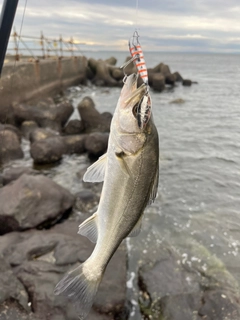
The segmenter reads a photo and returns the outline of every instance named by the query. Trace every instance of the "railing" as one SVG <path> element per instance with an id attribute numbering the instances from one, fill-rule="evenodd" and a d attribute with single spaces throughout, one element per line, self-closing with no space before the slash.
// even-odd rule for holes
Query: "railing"
<path id="1" fill-rule="evenodd" d="M 71 37 L 69 40 L 64 40 L 61 35 L 56 39 L 45 37 L 42 31 L 39 37 L 23 35 L 20 36 L 15 29 L 11 36 L 7 50 L 8 58 L 13 58 L 18 61 L 22 58 L 31 58 L 35 60 L 50 58 L 59 58 L 73 56 L 71 57 L 84 55 L 81 51 L 79 46 L 85 45 L 84 43 L 80 43 Z"/>

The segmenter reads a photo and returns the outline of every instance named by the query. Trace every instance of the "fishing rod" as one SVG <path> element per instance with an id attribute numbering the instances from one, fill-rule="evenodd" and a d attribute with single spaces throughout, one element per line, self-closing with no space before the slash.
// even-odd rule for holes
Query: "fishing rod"
<path id="1" fill-rule="evenodd" d="M 19 0 L 4 0 L 4 2 L 2 8 L 0 19 L 0 76 L 1 78 L 2 69 L 6 53 L 8 43 L 13 23 L 18 3 Z"/>

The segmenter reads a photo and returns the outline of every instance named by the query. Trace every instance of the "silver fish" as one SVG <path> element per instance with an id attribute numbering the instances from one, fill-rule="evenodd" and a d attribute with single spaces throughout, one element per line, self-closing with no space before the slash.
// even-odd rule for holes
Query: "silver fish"
<path id="1" fill-rule="evenodd" d="M 112 121 L 107 152 L 88 168 L 83 178 L 84 181 L 93 182 L 99 182 L 104 181 L 102 193 L 97 212 L 79 226 L 79 234 L 86 236 L 96 244 L 95 248 L 90 257 L 81 265 L 68 273 L 57 285 L 55 289 L 55 294 L 62 294 L 66 296 L 74 303 L 80 319 L 84 319 L 90 311 L 96 293 L 104 272 L 108 263 L 124 238 L 139 235 L 143 214 L 145 207 L 153 202 L 157 193 L 159 173 L 159 149 L 158 134 L 152 118 L 150 98 L 148 90 L 145 84 L 137 88 L 137 74 L 128 76 L 122 89 Z M 139 109 L 143 115 L 139 117 Z"/>

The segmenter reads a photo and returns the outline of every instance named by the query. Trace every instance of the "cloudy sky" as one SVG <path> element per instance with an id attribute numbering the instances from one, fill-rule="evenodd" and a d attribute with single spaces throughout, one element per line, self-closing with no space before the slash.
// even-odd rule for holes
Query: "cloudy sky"
<path id="1" fill-rule="evenodd" d="M 142 46 L 147 47 L 149 51 L 198 52 L 240 53 L 240 0 L 33 0 L 28 0 L 21 34 L 36 36 L 42 31 L 47 37 L 59 37 L 60 33 L 64 38 L 68 39 L 72 36 L 77 41 L 83 43 L 82 50 L 126 50 L 128 41 L 136 27 L 139 33 Z M 19 32 L 24 9 L 25 0 L 20 0 L 14 24 Z M 135 8 L 138 1 L 138 10 Z"/>

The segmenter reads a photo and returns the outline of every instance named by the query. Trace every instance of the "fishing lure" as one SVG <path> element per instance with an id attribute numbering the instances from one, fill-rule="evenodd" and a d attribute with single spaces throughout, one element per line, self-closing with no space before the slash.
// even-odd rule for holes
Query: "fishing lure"
<path id="1" fill-rule="evenodd" d="M 124 68 L 132 62 L 134 62 L 138 71 L 139 74 L 146 86 L 148 86 L 148 76 L 146 64 L 144 58 L 143 52 L 140 44 L 138 39 L 139 37 L 138 33 L 136 30 L 133 34 L 132 38 L 129 41 L 129 48 L 132 58 L 125 63 L 121 68 Z"/>

